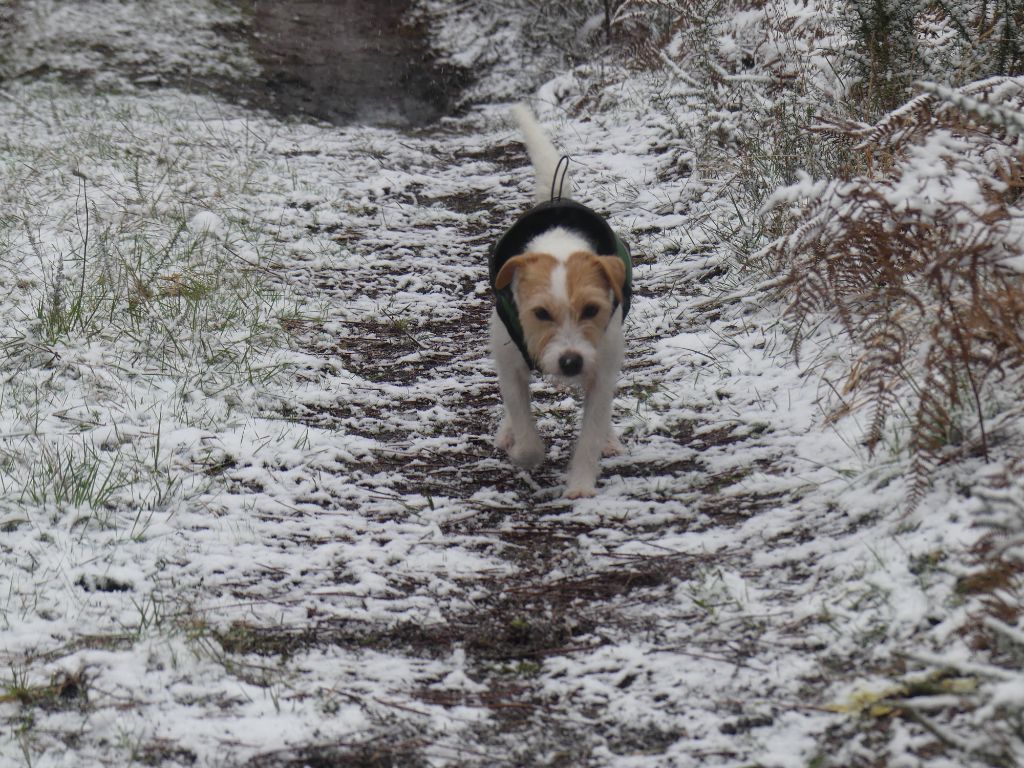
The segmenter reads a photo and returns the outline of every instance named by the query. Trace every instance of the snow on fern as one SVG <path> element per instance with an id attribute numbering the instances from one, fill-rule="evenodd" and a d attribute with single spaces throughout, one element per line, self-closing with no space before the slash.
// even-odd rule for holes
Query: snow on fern
<path id="1" fill-rule="evenodd" d="M 1024 104 L 1024 78 L 993 78 L 958 89 L 926 85 L 926 92 L 869 127 L 844 129 L 864 156 L 866 172 L 849 180 L 834 180 L 820 187 L 803 180 L 791 190 L 776 193 L 766 211 L 787 206 L 799 221 L 790 234 L 775 241 L 762 253 L 788 266 L 789 315 L 796 327 L 795 348 L 799 350 L 805 331 L 823 315 L 838 321 L 859 350 L 847 373 L 841 409 L 871 408 L 866 441 L 872 450 L 880 443 L 886 422 L 899 411 L 909 413 L 915 487 L 922 491 L 932 468 L 949 458 L 972 450 L 987 455 L 992 439 L 987 423 L 1005 403 L 997 394 L 1020 393 L 1024 350 L 1024 286 L 1019 268 L 1024 250 L 1024 214 L 1019 193 L 1024 181 L 1024 158 L 1016 115 Z"/>

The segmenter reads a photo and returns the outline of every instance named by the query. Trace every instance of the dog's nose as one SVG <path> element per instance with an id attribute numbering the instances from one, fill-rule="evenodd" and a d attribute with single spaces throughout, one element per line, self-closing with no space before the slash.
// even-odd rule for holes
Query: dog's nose
<path id="1" fill-rule="evenodd" d="M 583 360 L 581 355 L 577 353 L 572 352 L 561 355 L 558 361 L 560 369 L 565 376 L 574 376 L 579 374 L 583 366 Z"/>

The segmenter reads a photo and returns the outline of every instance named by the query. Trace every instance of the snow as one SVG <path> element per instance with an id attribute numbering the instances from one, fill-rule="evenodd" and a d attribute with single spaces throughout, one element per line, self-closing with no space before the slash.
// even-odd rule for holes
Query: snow
<path id="1" fill-rule="evenodd" d="M 0 711 L 11 737 L 0 742 L 0 763 L 41 765 L 244 764 L 291 750 L 415 741 L 428 765 L 553 764 L 569 753 L 589 765 L 662 766 L 854 764 L 867 753 L 912 766 L 926 732 L 898 719 L 886 749 L 837 739 L 853 718 L 828 706 L 896 683 L 908 650 L 983 675 L 962 632 L 974 606 L 956 587 L 986 530 L 976 524 L 985 506 L 962 490 L 996 488 L 1000 472 L 969 459 L 945 474 L 912 517 L 902 515 L 905 460 L 897 450 L 867 456 L 858 415 L 829 419 L 829 389 L 791 359 L 780 301 L 754 289 L 765 276 L 734 269 L 719 227 L 736 214 L 727 179 L 706 167 L 681 180 L 665 172 L 663 115 L 647 108 L 663 84 L 638 74 L 591 114 L 577 109 L 592 73 L 493 65 L 473 88 L 477 105 L 433 130 L 409 132 L 284 122 L 216 98 L 170 89 L 102 88 L 125 67 L 188 58 L 151 25 L 201 30 L 194 43 L 217 51 L 215 72 L 246 72 L 248 56 L 208 30 L 235 17 L 218 4 L 186 3 L 194 13 L 132 2 L 75 4 L 26 2 L 35 31 L 10 58 L 26 70 L 44 59 L 63 71 L 100 71 L 93 94 L 48 79 L 6 81 L 0 107 L 0 195 L 0 343 L 8 354 L 0 385 L 0 520 L 2 531 L 0 658 L 6 668 Z M 503 104 L 534 89 L 541 117 L 576 159 L 576 183 L 634 246 L 636 294 L 626 328 L 628 352 L 615 414 L 628 454 L 604 461 L 599 496 L 569 505 L 557 499 L 577 417 L 576 398 L 535 383 L 549 460 L 534 476 L 511 467 L 490 442 L 499 417 L 496 384 L 486 354 L 486 248 L 530 199 L 533 181 Z M 516 31 L 463 4 L 432 33 L 458 62 L 482 67 L 516 41 Z M 968 205 L 981 198 L 971 177 L 943 177 L 937 157 L 956 150 L 949 136 L 919 148 L 920 173 L 892 194 L 914 194 L 923 178 L 939 180 Z M 64 330 L 45 325 L 39 310 L 74 294 L 84 272 L 97 312 Z M 828 184 L 805 175 L 770 194 L 762 212 L 824 195 Z M 19 684 L 37 693 L 65 678 L 79 679 L 88 696 L 29 706 L 12 693 Z M 718 40 L 724 55 L 736 60 L 763 16 L 746 10 Z M 1017 671 L 992 683 L 989 714 L 1024 700 Z M 113 62 L 70 45 L 53 59 L 37 40 L 112 40 Z M 809 360 L 848 355 L 825 327 L 806 341 Z M 1024 490 L 1014 480 L 999 502 L 1024 507 Z M 101 479 L 76 492 L 75 480 L 91 470 Z M 115 14 L 101 29 L 93 5 Z M 702 277 L 717 264 L 729 267 L 720 279 Z M 807 4 L 789 4 L 806 24 Z"/>

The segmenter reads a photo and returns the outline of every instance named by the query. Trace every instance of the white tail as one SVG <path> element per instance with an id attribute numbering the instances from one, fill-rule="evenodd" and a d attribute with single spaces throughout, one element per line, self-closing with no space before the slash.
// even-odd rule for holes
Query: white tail
<path id="1" fill-rule="evenodd" d="M 517 104 L 512 109 L 512 113 L 522 133 L 523 141 L 535 170 L 536 178 L 536 188 L 535 199 L 537 203 L 545 202 L 551 198 L 553 182 L 562 155 L 557 150 L 540 125 L 531 109 L 524 104 Z M 559 194 L 560 185 L 562 197 L 572 197 L 572 187 L 570 175 L 566 172 L 563 180 L 559 178 L 559 184 L 555 185 L 555 195 Z"/>

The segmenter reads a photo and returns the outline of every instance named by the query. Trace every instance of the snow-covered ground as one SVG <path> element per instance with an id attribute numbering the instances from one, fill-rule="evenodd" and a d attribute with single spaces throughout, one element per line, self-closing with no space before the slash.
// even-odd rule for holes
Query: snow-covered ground
<path id="1" fill-rule="evenodd" d="M 666 137 L 666 111 L 650 108 L 657 94 L 693 89 L 680 72 L 603 75 L 587 68 L 549 78 L 541 68 L 497 75 L 461 117 L 415 132 L 284 122 L 211 96 L 149 87 L 148 68 L 174 67 L 190 50 L 125 31 L 156 23 L 165 35 L 217 51 L 215 77 L 252 71 L 244 49 L 207 31 L 239 22 L 227 9 L 194 0 L 185 12 L 153 18 L 151 3 L 38 3 L 0 6 L 0 13 L 35 24 L 8 59 L 0 93 L 0 491 L 0 715 L 0 765 L 223 765 L 964 766 L 1024 758 L 1010 713 L 1024 696 L 1013 560 L 1001 571 L 982 555 L 1020 540 L 989 533 L 1024 508 L 1024 490 L 1010 462 L 965 460 L 941 473 L 920 506 L 906 512 L 906 461 L 895 444 L 867 456 L 857 415 L 828 419 L 828 388 L 814 370 L 796 365 L 770 275 L 734 262 L 736 219 L 748 215 L 728 174 L 678 171 L 696 149 Z M 505 103 L 535 81 L 539 114 L 571 155 L 582 200 L 606 212 L 637 254 L 627 360 L 614 413 L 628 453 L 605 461 L 597 498 L 568 503 L 558 497 L 578 413 L 573 394 L 535 383 L 549 460 L 533 474 L 514 469 L 491 444 L 499 413 L 496 382 L 486 354 L 487 247 L 529 203 L 533 180 Z M 507 44 L 507 29 L 437 0 L 425 6 L 441 48 L 476 39 L 463 64 Z M 842 361 L 847 344 L 823 324 L 805 341 L 805 360 Z M 74 57 L 63 44 L 72 31 L 98 59 Z M 1003 644 L 978 644 L 982 622 Z M 689 129 L 703 121 L 696 89 Z M 76 7 L 114 12 L 106 24 Z M 985 602 L 1002 600 L 1008 611 L 985 614 Z"/>

